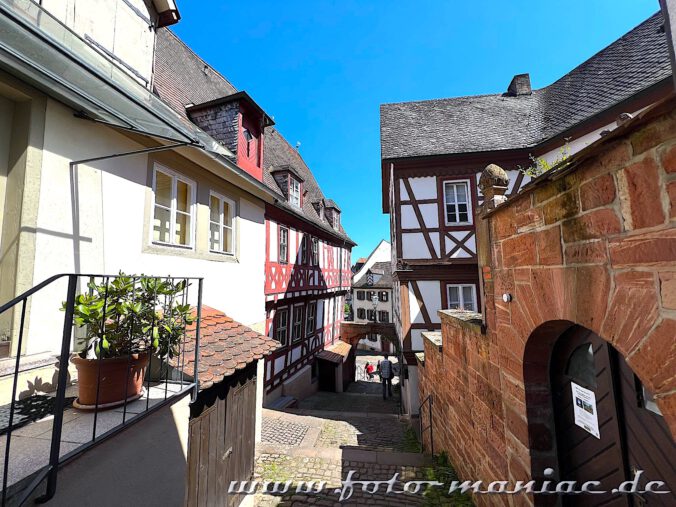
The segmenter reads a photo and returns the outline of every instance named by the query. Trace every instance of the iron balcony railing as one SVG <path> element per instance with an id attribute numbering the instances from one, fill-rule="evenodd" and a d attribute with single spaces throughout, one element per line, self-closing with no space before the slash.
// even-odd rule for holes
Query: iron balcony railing
<path id="1" fill-rule="evenodd" d="M 4 447 L 1 506 L 24 504 L 47 479 L 44 494 L 36 500 L 41 503 L 49 501 L 55 494 L 59 467 L 83 452 L 192 390 L 194 400 L 198 386 L 199 347 L 203 278 L 85 274 L 59 274 L 48 279 L 0 307 L 0 323 L 10 323 L 9 334 L 14 352 L 12 385 L 8 403 L 0 408 L 0 444 Z M 126 390 L 119 406 L 112 408 L 100 406 L 101 365 L 103 355 L 99 347 L 95 403 L 84 411 L 73 407 L 77 382 L 70 379 L 69 364 L 76 344 L 74 318 L 76 314 L 82 315 L 82 308 L 77 308 L 79 293 L 91 295 L 94 287 L 104 294 L 101 329 L 108 330 L 111 325 L 106 307 L 109 293 L 113 293 L 113 284 L 122 277 L 135 288 L 145 287 L 143 304 L 152 306 L 152 315 L 162 316 L 175 304 L 190 305 L 189 320 L 195 320 L 190 326 L 182 326 L 171 355 L 162 354 L 154 326 L 134 326 L 133 319 L 130 329 L 151 345 L 147 350 L 149 357 L 142 393 L 130 399 Z M 20 386 L 35 369 L 24 351 L 28 341 L 34 338 L 31 328 L 35 327 L 43 334 L 47 322 L 63 318 L 61 340 L 53 349 L 60 349 L 57 361 L 58 372 L 51 384 L 40 384 L 39 394 L 34 389 L 16 396 Z M 46 439 L 50 442 L 48 456 L 35 451 Z M 158 292 L 158 287 L 166 287 L 170 284 L 177 290 L 170 296 Z M 130 346 L 127 359 L 127 387 L 129 380 L 132 351 Z M 63 316 L 51 312 L 63 303 Z M 193 371 L 186 371 L 185 366 L 191 360 L 195 363 Z M 51 421 L 51 431 L 44 428 Z M 134 290 L 132 296 L 143 292 Z M 77 419 L 77 424 L 68 425 Z M 68 434 L 62 439 L 65 430 Z"/>

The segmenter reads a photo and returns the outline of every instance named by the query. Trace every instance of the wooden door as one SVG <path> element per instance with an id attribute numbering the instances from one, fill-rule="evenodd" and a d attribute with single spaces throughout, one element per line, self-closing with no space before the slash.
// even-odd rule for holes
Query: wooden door
<path id="1" fill-rule="evenodd" d="M 622 398 L 623 412 L 626 425 L 626 452 L 629 470 L 633 479 L 636 470 L 643 470 L 639 483 L 643 489 L 648 481 L 662 481 L 666 483 L 665 490 L 676 492 L 676 445 L 672 439 L 670 431 L 654 401 L 650 392 L 646 390 L 623 358 L 618 357 L 620 387 Z M 639 506 L 676 506 L 676 493 L 673 494 L 645 494 L 637 496 L 635 504 Z"/>
<path id="2" fill-rule="evenodd" d="M 550 369 L 553 406 L 555 419 L 560 480 L 576 480 L 580 486 L 584 481 L 600 481 L 602 485 L 594 489 L 609 491 L 634 477 L 634 470 L 645 470 L 640 486 L 654 480 L 665 481 L 672 492 L 676 486 L 673 459 L 676 455 L 673 439 L 661 416 L 644 408 L 638 394 L 642 388 L 630 368 L 616 350 L 591 331 L 576 326 L 561 336 L 554 347 Z M 595 506 L 602 505 L 611 507 L 676 505 L 676 498 L 672 495 L 626 495 L 565 495 L 561 502 L 566 506 Z M 572 382 L 594 392 L 600 437 L 596 437 L 575 423 Z"/>
<path id="3" fill-rule="evenodd" d="M 556 427 L 560 480 L 600 481 L 602 485 L 598 489 L 609 491 L 621 484 L 625 479 L 626 475 L 619 419 L 617 413 L 617 403 L 611 371 L 612 356 L 606 342 L 590 331 L 579 327 L 574 327 L 559 339 L 554 348 L 551 366 L 551 379 Z M 595 393 L 600 434 L 600 439 L 574 423 L 574 403 L 571 386 L 573 382 Z M 575 497 L 567 496 L 563 498 L 563 505 L 587 506 L 606 505 L 610 507 L 630 506 L 626 497 L 614 495 L 580 495 Z"/>
<path id="4" fill-rule="evenodd" d="M 210 406 L 191 419 L 189 426 L 186 503 L 189 507 L 198 506 L 238 506 L 244 498 L 244 494 L 229 493 L 230 484 L 235 481 L 251 481 L 254 468 L 255 444 L 256 377 L 242 375 L 241 381 L 230 384 L 217 385 L 200 393 L 198 397 L 210 398 Z"/>

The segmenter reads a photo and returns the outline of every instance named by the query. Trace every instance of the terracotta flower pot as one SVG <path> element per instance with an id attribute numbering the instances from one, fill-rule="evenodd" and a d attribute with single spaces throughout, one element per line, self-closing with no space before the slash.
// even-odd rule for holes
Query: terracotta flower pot
<path id="1" fill-rule="evenodd" d="M 97 384 L 101 383 L 98 389 L 98 406 L 102 408 L 124 403 L 125 398 L 129 400 L 138 398 L 142 390 L 145 373 L 149 360 L 149 356 L 147 352 L 133 354 L 129 357 L 125 356 L 112 358 L 96 359 L 84 359 L 77 355 L 73 356 L 71 360 L 76 367 L 78 374 L 78 405 L 84 407 L 97 405 Z M 129 366 L 129 373 L 127 378 L 127 370 Z"/>

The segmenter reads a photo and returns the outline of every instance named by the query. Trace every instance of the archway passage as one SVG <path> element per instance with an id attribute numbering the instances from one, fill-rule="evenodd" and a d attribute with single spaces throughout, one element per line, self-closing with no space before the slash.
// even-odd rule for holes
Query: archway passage
<path id="1" fill-rule="evenodd" d="M 578 486 L 587 481 L 600 481 L 602 486 L 593 486 L 592 489 L 609 491 L 634 478 L 639 470 L 638 485 L 643 491 L 649 481 L 661 481 L 666 484 L 659 489 L 676 491 L 676 468 L 674 464 L 676 449 L 672 435 L 651 395 L 618 352 L 612 346 L 590 330 L 569 324 L 564 331 L 539 342 L 539 353 L 551 358 L 548 365 L 540 361 L 527 362 L 525 373 L 527 396 L 531 440 L 540 446 L 534 453 L 533 466 L 534 475 L 543 473 L 535 467 L 549 466 L 556 469 L 558 480 L 577 481 Z M 562 498 L 564 506 L 660 506 L 675 505 L 675 494 L 644 493 L 640 495 L 569 495 Z M 551 452 L 545 452 L 542 425 L 547 423 L 541 416 L 548 408 L 554 433 L 551 437 Z M 551 355 L 542 354 L 542 346 L 549 342 Z M 548 369 L 548 375 L 538 375 L 538 368 Z M 538 376 L 541 384 L 549 380 L 548 390 L 537 383 Z M 535 411 L 540 413 L 541 421 L 533 421 Z"/>

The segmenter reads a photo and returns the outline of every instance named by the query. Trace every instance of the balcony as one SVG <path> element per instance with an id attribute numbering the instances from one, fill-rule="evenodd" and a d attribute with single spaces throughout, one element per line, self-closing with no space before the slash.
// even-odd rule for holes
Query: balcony
<path id="1" fill-rule="evenodd" d="M 0 472 L 2 479 L 1 505 L 20 505 L 43 490 L 42 500 L 49 500 L 54 494 L 60 467 L 131 425 L 195 392 L 198 381 L 198 358 L 202 279 L 113 275 L 63 275 L 53 277 L 0 307 L 0 330 L 7 337 L 12 356 L 0 362 Z M 120 382 L 111 382 L 115 375 L 110 368 L 113 363 L 120 366 Z M 87 359 L 77 359 L 79 351 L 87 351 Z M 47 348 L 47 352 L 31 354 L 37 348 Z"/>

